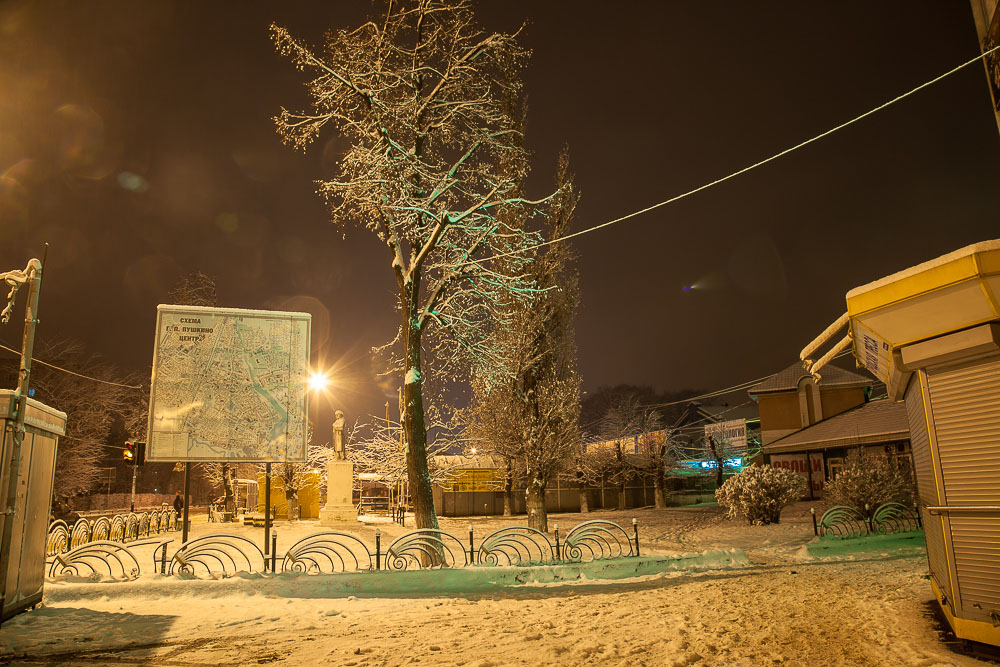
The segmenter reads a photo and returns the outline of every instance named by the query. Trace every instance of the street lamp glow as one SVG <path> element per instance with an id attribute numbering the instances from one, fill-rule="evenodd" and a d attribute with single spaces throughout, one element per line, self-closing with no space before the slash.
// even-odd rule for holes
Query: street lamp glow
<path id="1" fill-rule="evenodd" d="M 309 390 L 314 391 L 318 391 L 325 390 L 330 384 L 330 380 L 326 374 L 314 371 L 311 372 L 307 382 Z"/>

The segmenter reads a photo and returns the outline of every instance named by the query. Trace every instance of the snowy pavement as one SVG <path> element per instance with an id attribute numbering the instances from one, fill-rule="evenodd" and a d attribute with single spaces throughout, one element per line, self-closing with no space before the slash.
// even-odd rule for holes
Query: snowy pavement
<path id="1" fill-rule="evenodd" d="M 551 516 L 563 533 L 584 519 L 606 518 L 627 526 L 636 515 L 644 554 L 742 548 L 752 563 L 747 567 L 699 572 L 670 572 L 610 582 L 585 581 L 512 587 L 482 594 L 449 595 L 445 587 L 380 597 L 346 596 L 304 576 L 284 587 L 253 577 L 235 577 L 221 582 L 187 582 L 150 575 L 129 584 L 48 584 L 44 607 L 7 622 L 0 634 L 0 661 L 22 665 L 61 664 L 235 665 L 277 663 L 296 665 L 539 665 L 981 665 L 987 663 L 955 653 L 941 639 L 933 615 L 924 557 L 872 554 L 857 559 L 811 560 L 802 547 L 813 538 L 807 503 L 789 509 L 780 525 L 753 528 L 725 519 L 715 506 Z M 279 548 L 319 528 L 300 521 L 298 526 L 279 525 Z M 496 528 L 524 520 L 472 518 L 477 536 Z M 407 530 L 388 524 L 359 527 L 363 540 L 378 526 L 389 540 Z M 442 529 L 466 535 L 470 519 L 442 519 Z M 193 535 L 205 533 L 211 526 L 194 524 Z"/>

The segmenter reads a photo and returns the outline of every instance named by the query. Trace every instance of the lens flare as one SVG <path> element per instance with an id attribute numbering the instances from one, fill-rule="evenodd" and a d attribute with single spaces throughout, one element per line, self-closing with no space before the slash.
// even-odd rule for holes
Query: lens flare
<path id="1" fill-rule="evenodd" d="M 321 391 L 326 389 L 330 384 L 330 379 L 326 374 L 312 371 L 307 381 L 308 387 L 310 391 Z"/>

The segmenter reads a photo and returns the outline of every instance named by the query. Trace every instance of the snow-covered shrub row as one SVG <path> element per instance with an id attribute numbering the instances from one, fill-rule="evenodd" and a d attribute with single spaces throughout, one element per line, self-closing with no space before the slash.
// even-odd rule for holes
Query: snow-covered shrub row
<path id="1" fill-rule="evenodd" d="M 912 506 L 914 499 L 914 488 L 909 465 L 906 460 L 892 459 L 883 455 L 860 455 L 855 454 L 849 457 L 844 468 L 832 482 L 826 482 L 824 495 L 835 504 L 850 506 L 867 518 L 882 504 L 890 502 L 897 502 L 907 506 Z"/>
<path id="2" fill-rule="evenodd" d="M 739 474 L 731 477 L 716 491 L 715 496 L 719 504 L 726 509 L 730 518 L 743 518 L 753 525 L 779 524 L 781 510 L 786 506 L 800 499 L 806 493 L 806 485 L 802 477 L 788 469 L 774 468 L 768 465 L 755 465 L 746 468 Z"/>

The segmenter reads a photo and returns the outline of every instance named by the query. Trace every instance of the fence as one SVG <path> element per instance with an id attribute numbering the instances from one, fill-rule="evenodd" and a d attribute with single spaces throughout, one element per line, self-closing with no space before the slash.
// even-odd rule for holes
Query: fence
<path id="1" fill-rule="evenodd" d="M 158 534 L 174 530 L 177 514 L 173 508 L 137 513 L 117 514 L 110 518 L 103 516 L 93 521 L 86 518 L 79 518 L 71 528 L 64 520 L 56 520 L 50 523 L 46 543 L 46 556 L 51 556 L 70 551 L 92 542 L 124 543 L 133 542 L 144 536 L 148 537 L 152 533 Z"/>
<path id="2" fill-rule="evenodd" d="M 477 490 L 447 491 L 437 484 L 434 489 L 434 502 L 437 513 L 441 516 L 502 515 L 504 508 L 504 492 L 493 488 L 485 488 Z M 640 478 L 628 482 L 625 488 L 624 504 L 620 504 L 619 486 L 610 484 L 584 487 L 589 510 L 614 509 L 626 509 L 650 506 L 655 503 L 655 489 L 652 481 Z M 668 478 L 666 492 L 669 505 L 680 505 L 693 504 L 703 500 L 714 500 L 714 481 L 703 475 L 688 479 Z M 579 512 L 581 508 L 581 487 L 574 481 L 558 480 L 546 489 L 546 506 L 549 513 L 570 512 Z M 523 515 L 526 511 L 524 487 L 516 487 L 513 492 L 512 513 Z"/>
<path id="3" fill-rule="evenodd" d="M 915 531 L 922 529 L 922 523 L 918 512 L 900 503 L 890 502 L 879 506 L 868 518 L 861 512 L 851 506 L 835 506 L 827 510 L 816 525 L 815 510 L 811 509 L 813 517 L 815 534 L 822 537 L 831 536 L 842 538 L 856 537 L 868 535 L 882 535 L 894 533 Z"/>
<path id="4" fill-rule="evenodd" d="M 153 552 L 153 571 L 164 575 L 231 576 L 239 572 L 294 572 L 304 574 L 332 574 L 352 572 L 397 571 L 432 568 L 456 568 L 476 566 L 524 566 L 579 562 L 639 556 L 638 523 L 634 518 L 631 536 L 617 523 L 601 520 L 587 521 L 576 526 L 561 538 L 557 525 L 552 540 L 544 533 L 526 526 L 510 526 L 490 533 L 476 545 L 474 531 L 470 526 L 468 542 L 442 530 L 418 529 L 395 539 L 383 552 L 380 529 L 376 531 L 374 549 L 356 536 L 336 531 L 324 531 L 299 540 L 279 556 L 277 552 L 277 532 L 273 533 L 268 556 L 251 539 L 231 534 L 216 534 L 199 537 L 184 543 L 168 558 L 168 546 L 173 540 L 146 540 L 134 542 L 133 546 L 157 544 Z M 140 562 L 125 544 L 104 540 L 83 544 L 66 552 L 55 552 L 48 560 L 48 577 L 67 573 L 82 576 L 102 575 L 130 579 L 141 575 Z"/>

